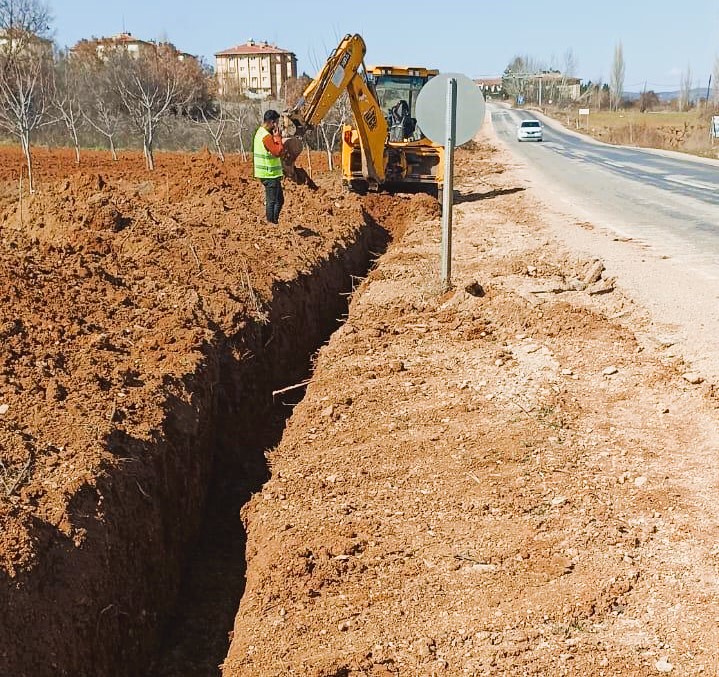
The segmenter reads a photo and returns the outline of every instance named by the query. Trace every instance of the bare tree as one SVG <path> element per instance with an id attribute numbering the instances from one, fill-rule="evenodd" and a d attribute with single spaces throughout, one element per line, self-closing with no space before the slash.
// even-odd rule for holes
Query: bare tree
<path id="1" fill-rule="evenodd" d="M 204 107 L 198 107 L 199 120 L 195 120 L 196 123 L 201 125 L 205 128 L 213 143 L 218 156 L 223 164 L 225 159 L 221 141 L 227 126 L 228 119 L 224 105 L 220 102 L 217 102 L 211 111 L 206 111 Z"/>
<path id="2" fill-rule="evenodd" d="M 259 103 L 250 101 L 235 103 L 224 103 L 229 118 L 231 117 L 235 126 L 235 136 L 237 136 L 239 142 L 241 155 L 243 161 L 247 160 L 247 153 L 245 139 L 250 143 L 255 130 L 259 126 L 261 118 L 261 108 Z"/>
<path id="3" fill-rule="evenodd" d="M 285 109 L 290 109 L 296 104 L 309 84 L 312 80 L 307 75 L 303 75 L 296 78 L 289 78 L 282 84 L 282 90 L 280 99 L 283 101 Z"/>
<path id="4" fill-rule="evenodd" d="M 31 147 L 33 133 L 45 122 L 52 81 L 51 75 L 52 63 L 52 43 L 43 37 L 49 31 L 50 13 L 46 5 L 38 0 L 0 0 L 0 94 L 0 127 L 20 142 L 26 162 L 30 192 L 34 192 L 34 180 Z"/>
<path id="5" fill-rule="evenodd" d="M 576 78 L 577 62 L 574 52 L 572 48 L 568 48 L 563 55 L 563 62 L 561 72 L 560 85 L 557 97 L 560 103 L 567 94 L 569 89 L 568 84 L 570 79 Z"/>
<path id="6" fill-rule="evenodd" d="M 686 111 L 690 106 L 692 83 L 692 72 L 690 64 L 687 64 L 686 70 L 682 74 L 680 80 L 680 87 L 678 105 L 680 111 Z"/>
<path id="7" fill-rule="evenodd" d="M 154 170 L 154 147 L 158 125 L 169 115 L 185 112 L 192 104 L 204 94 L 201 90 L 203 76 L 199 66 L 179 59 L 177 51 L 170 45 L 164 44 L 134 57 L 119 48 L 109 55 L 107 66 L 110 70 L 115 90 L 130 122 L 142 136 L 144 154 L 148 170 Z"/>
<path id="8" fill-rule="evenodd" d="M 47 37 L 52 19 L 51 13 L 48 5 L 40 0 L 0 0 L 0 36 L 4 41 L 4 48 L 12 53 L 22 53 L 28 43 L 33 43 L 36 39 Z"/>
<path id="9" fill-rule="evenodd" d="M 81 103 L 81 81 L 79 67 L 79 63 L 68 54 L 62 54 L 55 65 L 54 72 L 54 80 L 52 88 L 52 108 L 58 119 L 62 121 L 72 141 L 75 152 L 76 165 L 80 165 L 80 152 L 79 131 L 85 120 Z"/>
<path id="10" fill-rule="evenodd" d="M 642 113 L 652 109 L 656 108 L 660 105 L 660 101 L 658 95 L 652 90 L 646 91 L 646 90 L 641 93 L 639 101 L 639 108 Z"/>
<path id="11" fill-rule="evenodd" d="M 622 101 L 624 85 L 625 71 L 625 63 L 623 55 L 623 49 L 621 41 L 616 44 L 614 52 L 614 57 L 610 77 L 610 105 L 613 110 L 617 111 Z"/>
<path id="12" fill-rule="evenodd" d="M 538 89 L 538 75 L 545 70 L 544 64 L 539 60 L 526 55 L 524 56 L 515 56 L 505 70 L 502 79 L 503 89 L 508 96 L 515 99 L 519 96 L 523 96 L 527 100 L 533 97 Z"/>
<path id="13" fill-rule="evenodd" d="M 320 122 L 317 127 L 327 154 L 328 162 L 328 167 L 330 171 L 334 169 L 333 153 L 335 149 L 340 132 L 343 126 L 351 118 L 351 109 L 348 96 L 344 93 L 336 102 Z"/>
<path id="14" fill-rule="evenodd" d="M 79 61 L 82 75 L 82 106 L 83 116 L 87 124 L 107 140 L 108 146 L 113 160 L 118 160 L 115 139 L 126 120 L 124 109 L 119 99 L 115 88 L 111 70 L 93 53 Z"/>

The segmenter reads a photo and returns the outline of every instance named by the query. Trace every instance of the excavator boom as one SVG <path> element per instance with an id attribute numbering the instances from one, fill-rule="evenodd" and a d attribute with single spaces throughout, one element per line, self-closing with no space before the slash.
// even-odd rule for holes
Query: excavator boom
<path id="1" fill-rule="evenodd" d="M 356 34 L 345 36 L 323 67 L 319 75 L 309 84 L 300 100 L 286 115 L 295 127 L 297 133 L 305 133 L 319 124 L 337 100 L 346 92 L 355 118 L 358 122 L 358 130 L 363 151 L 363 174 L 367 180 L 377 184 L 384 182 L 384 148 L 388 130 L 386 121 L 377 102 L 360 70 L 363 66 L 366 47 L 362 37 Z"/>

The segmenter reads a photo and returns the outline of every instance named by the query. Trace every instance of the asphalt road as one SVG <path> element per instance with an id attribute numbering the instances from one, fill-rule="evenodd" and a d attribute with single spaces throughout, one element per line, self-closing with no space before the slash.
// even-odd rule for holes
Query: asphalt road
<path id="1" fill-rule="evenodd" d="M 719 279 L 719 163 L 712 163 L 672 154 L 635 148 L 611 146 L 594 142 L 567 131 L 553 121 L 545 120 L 544 142 L 516 142 L 516 129 L 520 120 L 535 117 L 535 113 L 489 104 L 488 108 L 497 135 L 517 157 L 540 176 L 542 188 L 574 212 L 611 228 L 621 235 L 639 240 L 658 250 L 660 254 L 688 262 L 712 278 Z"/>

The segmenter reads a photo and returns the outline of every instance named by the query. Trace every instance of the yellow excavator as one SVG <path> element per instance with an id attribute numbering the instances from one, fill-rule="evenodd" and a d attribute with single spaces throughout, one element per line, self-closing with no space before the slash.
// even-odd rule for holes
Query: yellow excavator
<path id="1" fill-rule="evenodd" d="M 414 116 L 417 97 L 424 84 L 439 71 L 423 68 L 388 66 L 377 66 L 367 69 L 364 64 L 366 47 L 361 35 L 354 34 L 345 36 L 294 107 L 283 113 L 285 131 L 293 136 L 286 144 L 287 154 L 286 162 L 291 168 L 302 147 L 302 137 L 321 122 L 338 99 L 347 92 L 355 123 L 344 126 L 341 138 L 343 183 L 352 190 L 360 192 L 380 189 L 421 189 L 436 195 L 440 192 L 444 173 L 444 149 L 423 136 Z"/>

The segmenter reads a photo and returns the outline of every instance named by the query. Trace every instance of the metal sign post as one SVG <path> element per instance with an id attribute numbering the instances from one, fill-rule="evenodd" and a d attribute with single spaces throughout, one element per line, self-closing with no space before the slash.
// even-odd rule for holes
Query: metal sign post
<path id="1" fill-rule="evenodd" d="M 447 80 L 446 107 L 446 121 L 445 166 L 443 190 L 442 213 L 441 277 L 443 291 L 448 290 L 451 286 L 452 227 L 453 191 L 454 150 L 456 138 L 457 86 L 457 79 L 452 77 Z"/>
<path id="2" fill-rule="evenodd" d="M 589 129 L 589 121 L 590 109 L 588 108 L 581 108 L 578 110 L 578 114 L 581 118 L 581 116 L 585 116 L 586 118 L 586 126 L 587 132 Z"/>
<path id="3" fill-rule="evenodd" d="M 712 142 L 713 146 L 715 139 L 719 137 L 719 116 L 712 116 L 711 123 L 710 131 L 710 135 Z"/>
<path id="4" fill-rule="evenodd" d="M 432 78 L 421 90 L 416 103 L 416 117 L 420 128 L 425 136 L 445 148 L 444 173 L 442 192 L 442 239 L 440 259 L 441 282 L 444 292 L 451 287 L 452 227 L 453 195 L 454 148 L 469 142 L 480 128 L 485 116 L 485 105 L 484 98 L 479 87 L 462 73 L 443 73 Z"/>

